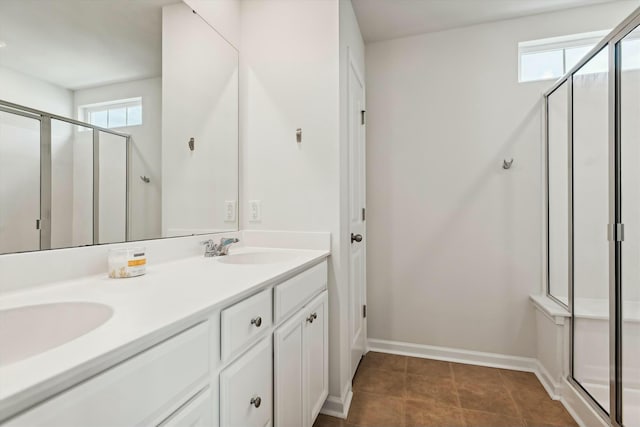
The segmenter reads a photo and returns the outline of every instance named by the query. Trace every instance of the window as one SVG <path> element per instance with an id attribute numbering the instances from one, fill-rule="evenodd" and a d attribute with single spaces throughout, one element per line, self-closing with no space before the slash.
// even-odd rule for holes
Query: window
<path id="1" fill-rule="evenodd" d="M 113 128 L 142 125 L 142 97 L 119 100 L 96 104 L 84 105 L 79 107 L 79 119 L 93 125 L 105 128 Z"/>
<path id="2" fill-rule="evenodd" d="M 558 79 L 575 66 L 609 31 L 599 31 L 597 32 L 585 33 L 568 36 L 529 41 L 519 43 L 519 81 L 523 82 L 553 79 Z M 607 60 L 589 64 L 589 68 L 581 71 L 581 73 L 593 73 L 604 72 L 608 70 Z"/>

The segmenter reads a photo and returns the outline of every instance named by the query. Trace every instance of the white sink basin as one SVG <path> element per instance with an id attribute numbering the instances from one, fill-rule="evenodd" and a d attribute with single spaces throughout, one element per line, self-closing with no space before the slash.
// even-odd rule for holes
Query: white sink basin
<path id="1" fill-rule="evenodd" d="M 219 262 L 229 264 L 272 264 L 276 263 L 287 262 L 296 258 L 300 255 L 292 252 L 256 252 L 254 253 L 244 253 L 228 255 L 217 258 Z"/>
<path id="2" fill-rule="evenodd" d="M 7 365 L 41 353 L 70 341 L 87 333 L 105 323 L 113 314 L 113 309 L 103 304 L 84 302 L 63 302 L 48 304 L 25 306 L 4 310 L 0 310 L 0 366 Z"/>

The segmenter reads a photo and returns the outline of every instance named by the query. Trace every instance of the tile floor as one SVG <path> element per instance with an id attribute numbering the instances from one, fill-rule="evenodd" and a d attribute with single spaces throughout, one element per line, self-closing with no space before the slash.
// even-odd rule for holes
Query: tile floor
<path id="1" fill-rule="evenodd" d="M 347 421 L 322 415 L 318 417 L 314 427 L 429 427 L 455 427 L 459 426 L 472 427 L 514 427 L 518 426 L 557 427 L 578 426 L 562 405 L 550 398 L 534 374 L 529 373 L 371 352 L 363 358 L 353 383 L 354 394 Z"/>

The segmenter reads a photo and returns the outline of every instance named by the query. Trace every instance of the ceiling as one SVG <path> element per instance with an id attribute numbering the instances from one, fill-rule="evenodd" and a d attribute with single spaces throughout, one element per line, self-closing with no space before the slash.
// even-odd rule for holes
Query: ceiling
<path id="1" fill-rule="evenodd" d="M 372 42 L 461 27 L 487 22 L 514 18 L 571 8 L 604 3 L 618 0 L 352 0 L 353 5 L 359 24 L 365 42 Z"/>
<path id="2" fill-rule="evenodd" d="M 162 5 L 181 2 L 178 0 L 0 0 L 0 47 L 0 65 L 72 90 L 123 81 L 160 76 L 161 70 Z"/>

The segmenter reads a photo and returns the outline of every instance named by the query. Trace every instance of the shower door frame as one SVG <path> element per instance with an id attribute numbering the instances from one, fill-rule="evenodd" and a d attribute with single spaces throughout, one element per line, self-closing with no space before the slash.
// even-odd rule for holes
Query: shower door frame
<path id="1" fill-rule="evenodd" d="M 559 302 L 550 292 L 549 261 L 549 120 L 549 96 L 563 84 L 567 82 L 568 104 L 568 205 L 569 209 L 568 282 L 568 307 L 571 314 L 570 331 L 569 375 L 567 379 L 595 410 L 613 426 L 623 427 L 622 384 L 622 258 L 624 235 L 624 226 L 622 218 L 621 137 L 621 108 L 620 95 L 621 67 L 620 42 L 640 25 L 640 8 L 637 8 L 548 90 L 543 96 L 544 110 L 544 129 L 546 164 L 545 171 L 547 222 L 546 270 L 547 274 L 546 295 Z M 588 62 L 601 52 L 604 47 L 608 47 L 608 110 L 609 188 L 609 222 L 608 226 L 609 259 L 609 414 L 604 410 L 584 387 L 574 377 L 574 308 L 574 286 L 573 207 L 573 76 Z"/>
<path id="2" fill-rule="evenodd" d="M 125 195 L 125 241 L 130 241 L 130 175 L 132 158 L 131 151 L 131 135 L 119 132 L 77 120 L 28 107 L 0 99 L 0 111 L 25 117 L 40 121 L 40 217 L 38 221 L 40 240 L 39 250 L 51 249 L 51 217 L 52 195 L 52 152 L 51 121 L 55 120 L 91 129 L 92 133 L 93 194 L 92 225 L 92 244 L 99 244 L 99 224 L 100 220 L 99 211 L 99 196 L 100 192 L 99 175 L 100 153 L 99 155 L 100 132 L 111 134 L 125 139 L 125 160 L 126 164 Z"/>

